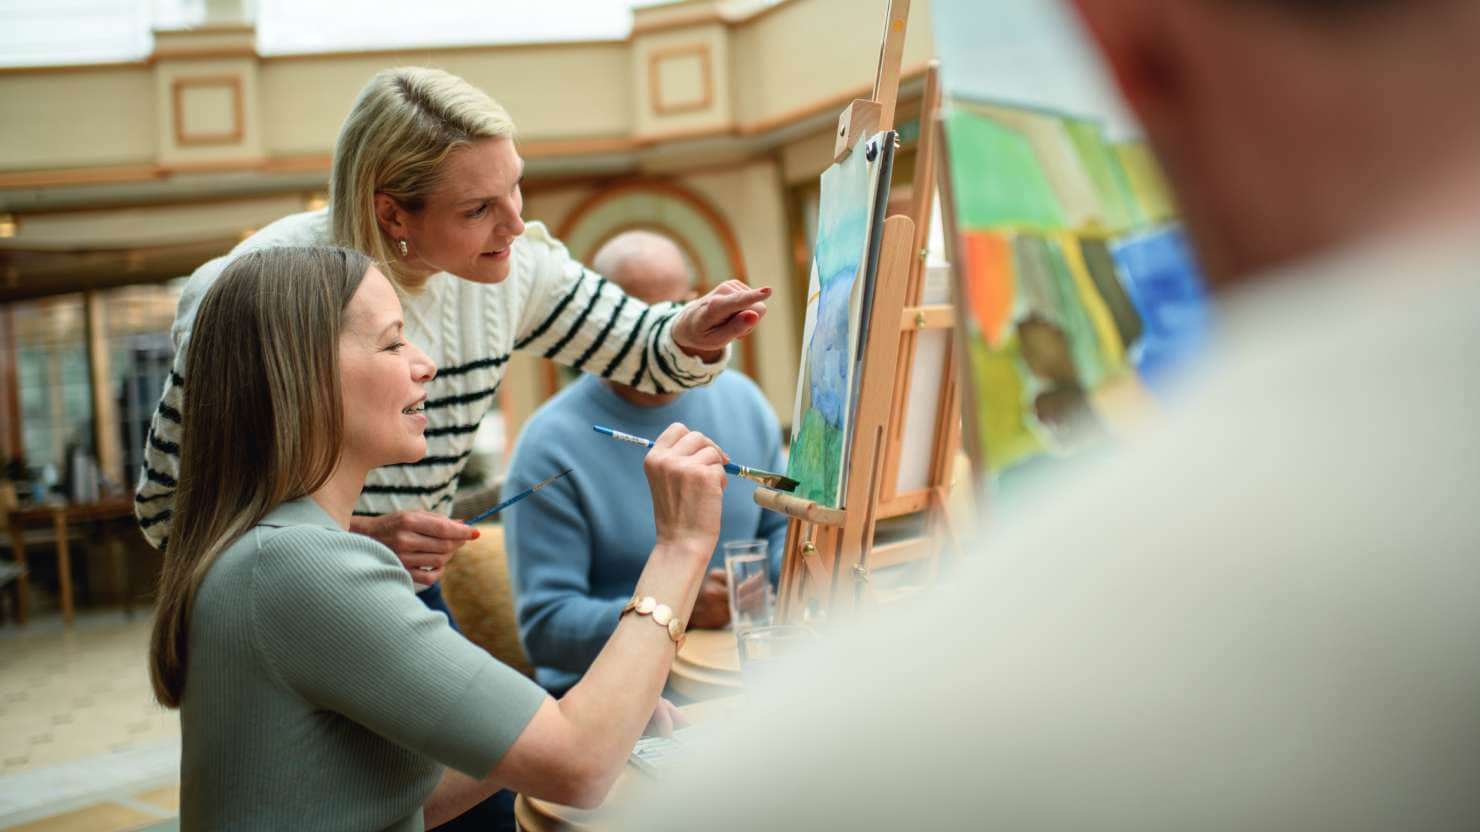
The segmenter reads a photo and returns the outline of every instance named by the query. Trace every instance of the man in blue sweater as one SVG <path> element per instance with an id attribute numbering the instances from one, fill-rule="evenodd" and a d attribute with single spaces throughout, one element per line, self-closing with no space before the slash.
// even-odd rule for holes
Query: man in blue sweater
<path id="1" fill-rule="evenodd" d="M 521 639 L 536 670 L 536 680 L 554 695 L 561 695 L 577 682 L 609 638 L 655 542 L 651 500 L 642 465 L 644 450 L 594 433 L 593 423 L 652 438 L 677 421 L 712 438 L 738 464 L 784 471 L 778 418 L 755 384 L 739 372 L 727 371 L 707 387 L 652 395 L 584 373 L 532 416 L 518 440 L 505 488 L 511 494 L 569 466 L 572 473 L 504 512 L 504 524 Z M 690 271 L 679 248 L 666 238 L 647 232 L 626 232 L 610 240 L 593 259 L 593 267 L 634 297 L 650 303 L 692 298 Z M 733 478 L 726 488 L 720 539 L 689 623 L 692 628 L 722 628 L 730 619 L 721 545 L 729 541 L 760 538 L 770 541 L 773 580 L 778 573 L 786 530 L 785 517 L 761 510 L 752 500 L 753 483 Z"/>

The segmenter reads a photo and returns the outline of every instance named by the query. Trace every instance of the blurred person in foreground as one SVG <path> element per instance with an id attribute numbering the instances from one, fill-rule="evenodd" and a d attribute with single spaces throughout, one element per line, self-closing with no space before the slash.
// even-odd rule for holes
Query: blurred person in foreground
<path id="1" fill-rule="evenodd" d="M 1474 243 L 1480 196 L 1480 7 L 1474 0 L 1077 0 L 1076 4 L 1165 166 L 1219 295 L 1218 356 L 1193 379 L 1177 411 L 1127 447 L 1120 459 L 1065 487 L 1051 513 L 1016 526 L 973 553 L 938 593 L 834 635 L 801 659 L 773 698 L 629 808 L 629 828 L 679 829 L 704 810 L 706 829 L 1480 829 L 1480 436 L 1475 415 L 1480 404 L 1480 273 Z M 736 783 L 766 783 L 736 801 Z"/>
<path id="2" fill-rule="evenodd" d="M 643 483 L 639 449 L 593 432 L 593 423 L 641 436 L 656 436 L 674 422 L 702 432 L 737 460 L 770 470 L 783 470 L 779 420 L 754 382 L 736 371 L 727 371 L 704 387 L 659 394 L 645 392 L 612 380 L 583 374 L 530 418 L 515 449 L 507 481 L 509 490 L 521 489 L 567 467 L 573 473 L 542 490 L 539 498 L 511 507 L 504 518 L 521 640 L 535 667 L 537 682 L 558 696 L 578 681 L 608 640 L 652 550 L 656 530 L 633 522 L 652 515 L 651 498 Z M 647 304 L 682 303 L 694 297 L 690 269 L 679 247 L 670 240 L 652 232 L 628 231 L 605 243 L 592 259 L 592 266 L 629 296 Z M 762 510 L 752 499 L 754 484 L 736 479 L 726 490 L 718 542 L 764 538 L 770 545 L 772 575 L 777 575 L 787 527 L 786 516 Z M 715 547 L 689 626 L 716 630 L 729 624 L 728 589 L 721 546 Z"/>

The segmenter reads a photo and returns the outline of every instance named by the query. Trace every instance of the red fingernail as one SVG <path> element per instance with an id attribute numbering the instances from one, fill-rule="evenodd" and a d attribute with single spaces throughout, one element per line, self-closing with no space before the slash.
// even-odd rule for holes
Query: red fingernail
<path id="1" fill-rule="evenodd" d="M 475 528 L 473 531 L 471 539 L 476 541 L 481 536 L 481 532 Z"/>

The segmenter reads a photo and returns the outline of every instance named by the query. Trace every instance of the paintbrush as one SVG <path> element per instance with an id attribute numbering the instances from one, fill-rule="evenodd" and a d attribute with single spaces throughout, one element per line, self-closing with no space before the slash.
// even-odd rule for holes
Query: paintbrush
<path id="1" fill-rule="evenodd" d="M 724 468 L 727 473 L 778 491 L 793 492 L 799 485 L 798 481 L 781 474 L 725 462 Z M 653 448 L 654 441 L 615 430 L 603 426 L 593 425 L 593 430 L 615 439 L 648 448 Z"/>
<path id="2" fill-rule="evenodd" d="M 573 469 L 567 468 L 505 500 L 465 521 L 466 525 L 473 525 L 528 497 L 545 486 L 570 473 Z"/>

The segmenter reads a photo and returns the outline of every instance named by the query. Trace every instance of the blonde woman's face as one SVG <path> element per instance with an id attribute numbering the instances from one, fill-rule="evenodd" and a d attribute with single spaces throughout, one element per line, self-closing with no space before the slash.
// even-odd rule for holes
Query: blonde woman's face
<path id="1" fill-rule="evenodd" d="M 428 421 L 423 411 L 426 395 L 423 385 L 435 375 L 436 367 L 426 354 L 405 339 L 401 304 L 387 277 L 371 267 L 345 310 L 345 323 L 340 334 L 339 353 L 344 421 L 343 463 L 375 468 L 383 465 L 417 461 L 427 453 L 424 432 Z"/>
<path id="2" fill-rule="evenodd" d="M 437 188 L 428 197 L 424 209 L 407 220 L 409 256 L 432 270 L 445 271 L 477 283 L 499 283 L 510 274 L 512 242 L 523 233 L 521 182 L 524 166 L 510 139 L 483 139 L 468 147 L 454 151 L 447 159 Z"/>

